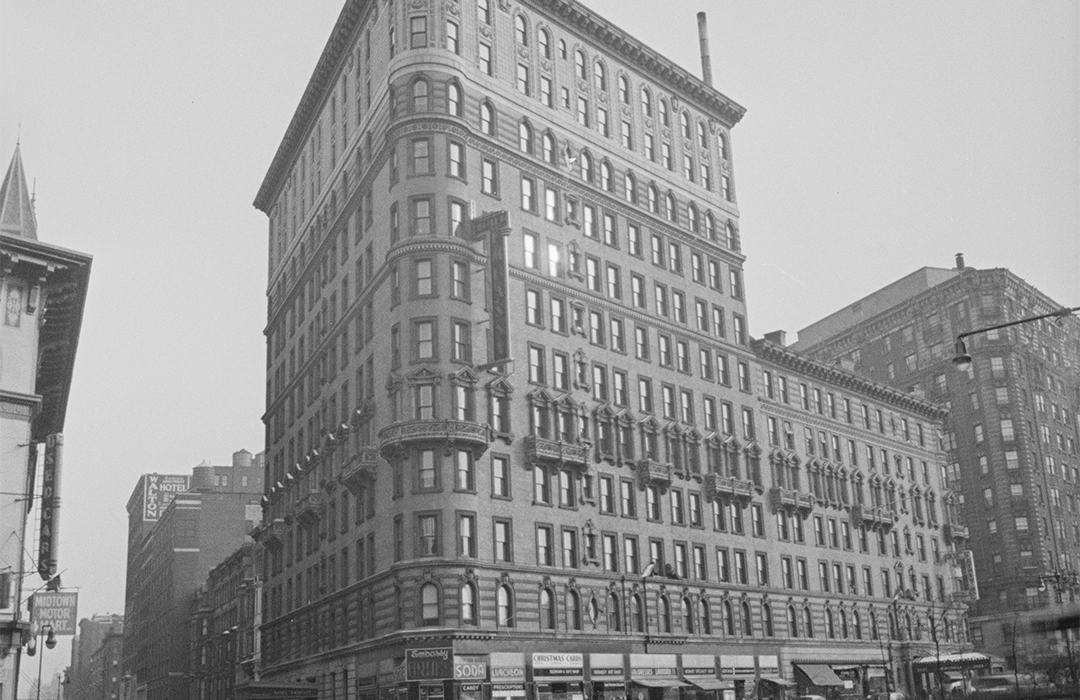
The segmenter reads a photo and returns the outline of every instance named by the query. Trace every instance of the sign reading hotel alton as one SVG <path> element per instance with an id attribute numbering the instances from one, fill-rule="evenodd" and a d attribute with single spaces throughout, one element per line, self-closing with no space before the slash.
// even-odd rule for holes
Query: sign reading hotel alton
<path id="1" fill-rule="evenodd" d="M 441 648 L 406 649 L 405 666 L 405 680 L 411 681 L 424 680 L 446 680 L 454 678 L 454 662 L 453 649 L 449 647 Z"/>
<path id="2" fill-rule="evenodd" d="M 157 521 L 176 495 L 189 490 L 190 476 L 182 475 L 145 474 L 144 478 L 143 491 L 143 518 L 144 522 Z"/>
<path id="3" fill-rule="evenodd" d="M 58 635 L 75 635 L 77 631 L 77 592 L 40 592 L 33 594 L 31 618 L 38 626 L 51 625 L 54 633 Z"/>

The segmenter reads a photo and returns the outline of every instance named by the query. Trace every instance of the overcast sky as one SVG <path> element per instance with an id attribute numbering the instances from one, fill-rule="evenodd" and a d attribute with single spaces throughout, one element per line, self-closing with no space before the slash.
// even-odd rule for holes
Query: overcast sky
<path id="1" fill-rule="evenodd" d="M 341 8 L 341 0 L 34 1 L 0 0 L 0 164 L 6 169 L 20 132 L 25 169 L 36 185 L 40 239 L 93 254 L 94 261 L 67 419 L 60 563 L 65 585 L 81 588 L 80 615 L 123 611 L 127 500 L 142 472 L 187 473 L 203 459 L 225 464 L 234 450 L 263 448 L 266 219 L 250 205 Z M 752 335 L 783 328 L 791 332 L 922 266 L 951 267 L 956 252 L 964 252 L 969 267 L 1008 267 L 1064 305 L 1080 306 L 1080 3 L 1062 1 L 838 2 L 587 0 L 586 5 L 699 76 L 695 12 L 708 11 L 715 87 L 748 109 L 732 138 Z M 49 655 L 45 662 L 67 663 L 67 643 Z"/>

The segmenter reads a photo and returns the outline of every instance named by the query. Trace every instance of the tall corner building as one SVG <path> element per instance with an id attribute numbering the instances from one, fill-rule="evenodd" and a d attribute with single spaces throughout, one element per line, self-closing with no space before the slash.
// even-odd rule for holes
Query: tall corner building
<path id="1" fill-rule="evenodd" d="M 0 601 L 0 700 L 14 700 L 18 691 L 23 645 L 28 640 L 30 625 L 26 600 L 29 594 L 58 573 L 56 556 L 59 533 L 59 495 L 64 427 L 92 260 L 90 255 L 57 246 L 38 239 L 33 197 L 27 185 L 20 149 L 17 145 L 0 188 L 0 363 Z M 54 506 L 35 507 L 38 495 L 47 496 Z M 36 572 L 26 559 L 38 562 Z M 41 513 L 48 518 L 42 530 Z M 38 523 L 31 521 L 31 514 L 38 514 Z"/>
<path id="2" fill-rule="evenodd" d="M 1075 668 L 1078 651 L 1076 631 L 1041 633 L 1036 623 L 1056 613 L 1076 612 L 1080 585 L 1080 461 L 1077 430 L 1080 413 L 1080 321 L 1070 316 L 980 333 L 964 340 L 973 362 L 966 373 L 953 366 L 954 340 L 958 334 L 1060 310 L 1063 306 L 1008 270 L 968 268 L 959 254 L 954 269 L 924 267 L 801 330 L 795 348 L 827 362 L 838 361 L 880 382 L 916 390 L 950 408 L 947 436 L 949 487 L 962 496 L 962 512 L 977 575 L 979 598 L 972 610 L 971 635 L 976 648 L 995 654 L 1023 672 L 1055 665 L 1045 656 L 1058 657 L 1070 654 Z"/>
<path id="3" fill-rule="evenodd" d="M 204 461 L 188 475 L 144 474 L 138 481 L 127 505 L 129 523 L 123 640 L 123 674 L 125 693 L 139 700 L 188 700 L 193 683 L 190 622 L 195 599 L 208 574 L 249 540 L 249 534 L 260 515 L 259 502 L 264 476 L 263 456 L 240 450 L 233 454 L 229 465 L 212 465 Z"/>
<path id="4" fill-rule="evenodd" d="M 329 698 L 582 698 L 769 695 L 785 687 L 838 688 L 851 695 L 925 682 L 925 655 L 961 644 L 963 608 L 947 604 L 955 588 L 946 554 L 937 407 L 748 335 L 731 136 L 744 108 L 578 3 L 556 0 L 385 3 L 358 0 L 346 3 L 254 202 L 269 217 L 267 473 L 262 525 L 253 534 L 266 553 L 260 679 L 238 693 Z M 881 423 L 855 420 L 865 409 Z"/>

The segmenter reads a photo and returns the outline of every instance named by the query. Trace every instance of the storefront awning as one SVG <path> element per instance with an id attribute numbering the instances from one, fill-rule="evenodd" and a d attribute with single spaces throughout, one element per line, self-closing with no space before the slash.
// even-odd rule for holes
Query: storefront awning
<path id="1" fill-rule="evenodd" d="M 632 683 L 646 687 L 662 688 L 677 687 L 684 687 L 686 684 L 681 681 L 674 679 L 631 679 Z"/>
<path id="2" fill-rule="evenodd" d="M 806 676 L 812 685 L 824 687 L 843 687 L 844 683 L 833 671 L 829 665 L 823 664 L 795 664 L 796 668 Z"/>
<path id="3" fill-rule="evenodd" d="M 991 660 L 989 656 L 975 652 L 966 652 L 937 655 L 933 655 L 921 657 L 912 662 L 912 670 L 933 672 L 939 670 L 948 671 L 990 668 Z"/>
<path id="4" fill-rule="evenodd" d="M 723 681 L 712 678 L 698 678 L 685 678 L 684 680 L 691 685 L 704 690 L 714 690 L 734 688 L 734 684 L 729 681 Z"/>
<path id="5" fill-rule="evenodd" d="M 793 681 L 776 676 L 763 676 L 759 679 L 762 681 L 769 682 L 781 687 L 793 687 L 796 685 Z"/>

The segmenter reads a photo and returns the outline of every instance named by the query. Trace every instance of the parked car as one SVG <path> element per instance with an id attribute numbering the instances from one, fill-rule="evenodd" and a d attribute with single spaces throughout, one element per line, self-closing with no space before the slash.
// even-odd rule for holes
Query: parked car
<path id="1" fill-rule="evenodd" d="M 876 693 L 871 696 L 870 700 L 907 700 L 905 693 L 894 691 L 892 692 L 882 692 Z"/>

